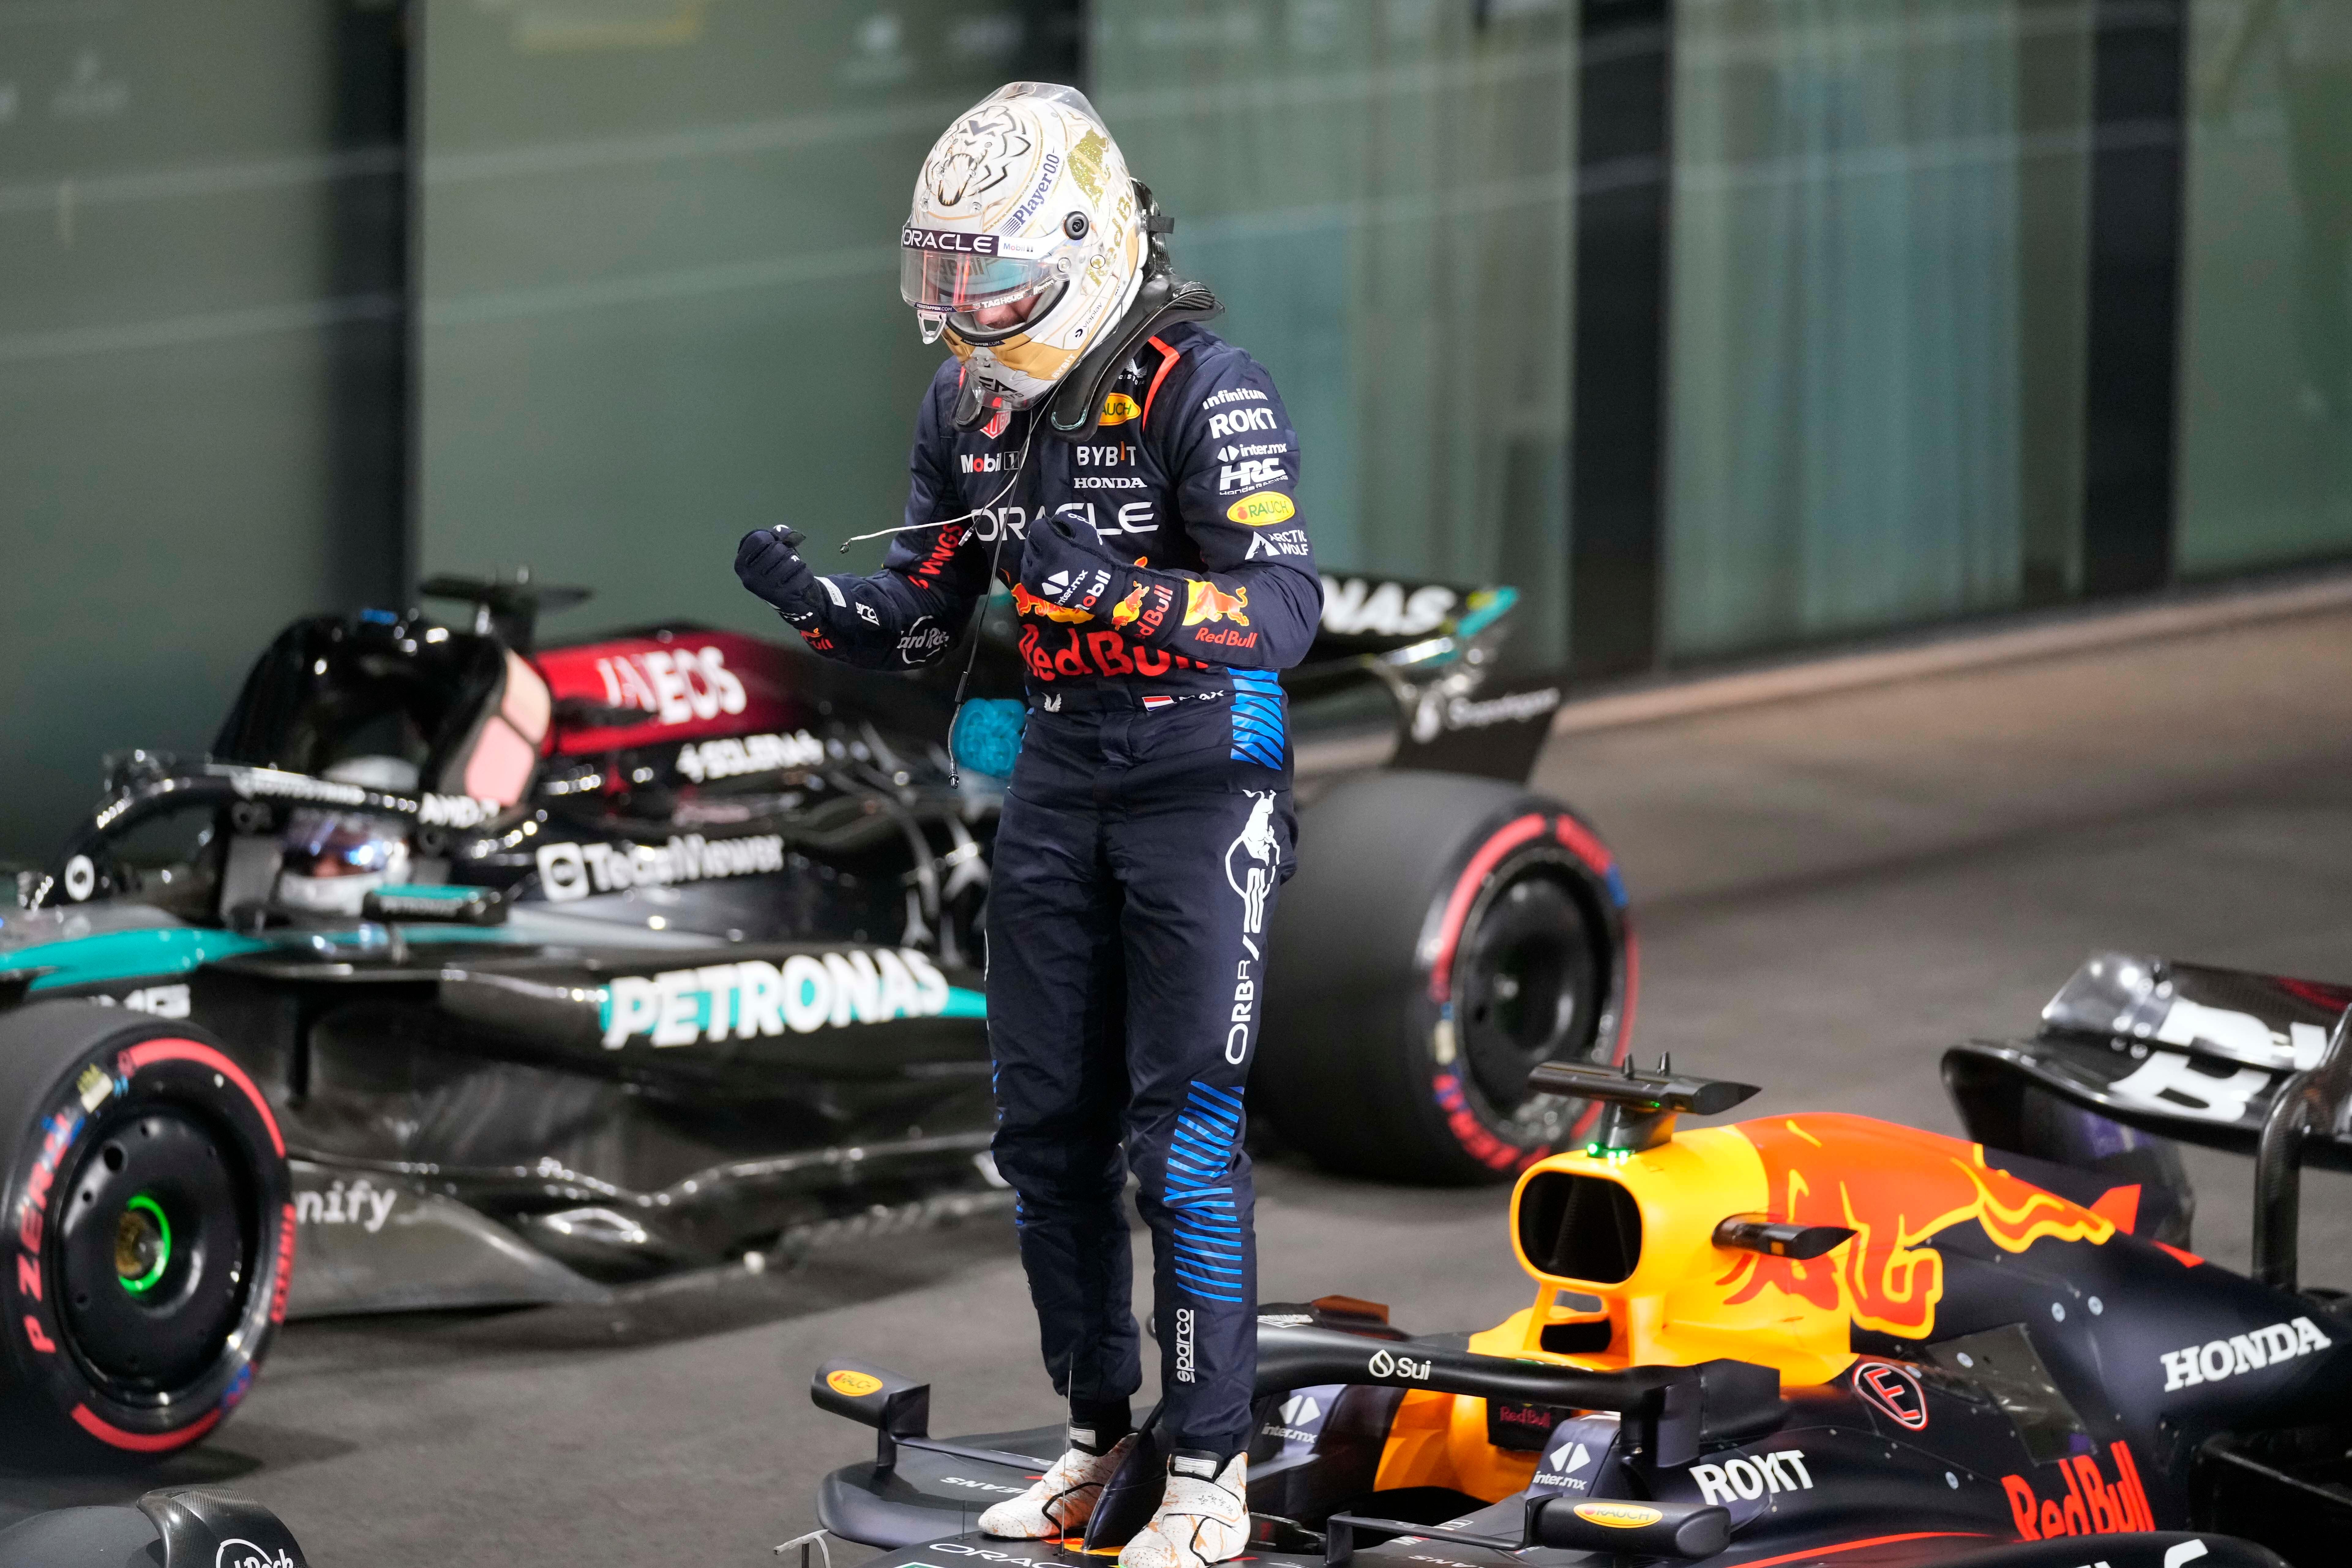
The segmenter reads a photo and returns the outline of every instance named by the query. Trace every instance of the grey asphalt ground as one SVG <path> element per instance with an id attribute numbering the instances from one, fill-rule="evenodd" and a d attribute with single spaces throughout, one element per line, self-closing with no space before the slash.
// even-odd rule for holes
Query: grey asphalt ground
<path id="1" fill-rule="evenodd" d="M 1686 1068 L 1768 1084 L 1750 1110 L 1842 1109 L 1957 1131 L 1935 1075 L 1939 1050 L 1965 1037 L 2020 1032 L 2085 952 L 2109 946 L 2329 978 L 2352 977 L 2352 616 L 2335 614 L 1590 735 L 1555 743 L 1537 782 L 1583 807 L 1623 855 L 1643 921 L 1644 984 L 1636 1043 Z M 860 1454 L 862 1433 L 809 1406 L 807 1372 L 825 1353 L 852 1353 L 932 1378 L 935 1431 L 1003 1429 L 1054 1419 L 1007 1226 L 998 1222 L 841 1249 L 793 1272 L 699 1279 L 617 1307 L 294 1324 L 237 1419 L 203 1450 L 135 1479 L 0 1478 L 0 1523 L 28 1509 L 131 1497 L 151 1484 L 218 1483 L 277 1508 L 319 1563 L 335 1568 L 760 1563 L 771 1545 L 812 1526 L 814 1482 Z M 1261 1167 L 1262 1289 L 1269 1300 L 1339 1291 L 1387 1301 L 1409 1328 L 1483 1327 L 1526 1302 L 1530 1289 L 1511 1263 L 1497 1192 L 1420 1192 L 1340 1182 L 1279 1159 Z M 2244 1163 L 2191 1153 L 2201 1197 L 2198 1249 L 2242 1267 L 2249 1231 Z M 2352 1286 L 2352 1183 L 2315 1178 L 2305 1203 L 2305 1277 Z"/>

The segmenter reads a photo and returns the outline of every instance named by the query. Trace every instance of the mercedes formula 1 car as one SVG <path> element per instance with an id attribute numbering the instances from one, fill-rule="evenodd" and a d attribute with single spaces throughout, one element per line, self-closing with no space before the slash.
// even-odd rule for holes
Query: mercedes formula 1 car
<path id="1" fill-rule="evenodd" d="M 240 1400 L 277 1322 L 293 1314 L 584 1300 L 647 1277 L 796 1252 L 845 1230 L 902 1227 L 996 1205 L 980 945 L 1002 781 L 950 765 L 945 678 L 847 671 L 773 642 L 679 624 L 539 647 L 536 616 L 584 595 L 520 584 L 436 580 L 425 590 L 471 605 L 452 626 L 415 612 L 298 621 L 257 662 L 209 756 L 115 758 L 100 805 L 49 865 L 22 873 L 0 948 L 0 1438 L 161 1453 L 200 1438 Z M 1288 1141 L 1332 1164 L 1408 1180 L 1501 1179 L 1572 1138 L 1591 1109 L 1533 1085 L 1538 1062 L 1618 1059 L 1632 1019 L 1634 963 L 1622 881 L 1610 853 L 1571 811 L 1523 787 L 1559 691 L 1496 673 L 1510 591 L 1334 580 L 1322 639 L 1290 680 L 1308 848 L 1278 916 L 1257 1104 Z M 974 690 L 1003 703 L 1021 689 L 1011 637 L 983 620 Z"/>
<path id="2" fill-rule="evenodd" d="M 2295 1173 L 2305 1161 L 2352 1167 L 2352 989 L 2103 955 L 2068 983 L 2032 1040 L 1956 1047 L 1944 1068 L 1976 1143 L 1843 1114 L 1799 1114 L 1681 1131 L 1678 1116 L 1722 1112 L 1755 1092 L 1750 1086 L 1561 1063 L 1534 1069 L 1540 1088 L 1609 1107 L 1587 1145 L 1533 1163 L 1513 1192 L 1508 1237 L 1534 1300 L 1484 1332 L 1407 1335 L 1376 1304 L 1344 1297 L 1261 1309 L 1255 1434 L 1247 1476 L 1255 1563 L 1284 1568 L 1370 1560 L 1399 1568 L 1511 1568 L 1691 1562 L 1748 1568 L 2202 1568 L 2342 1564 L 2352 1549 L 2352 1321 L 2335 1293 L 2294 1289 Z M 1016 1542 L 974 1533 L 979 1510 L 1022 1489 L 1060 1447 L 1059 1428 L 932 1439 L 926 1384 L 884 1367 L 845 1359 L 817 1370 L 814 1402 L 875 1429 L 876 1455 L 824 1479 L 818 1514 L 833 1534 L 884 1550 L 871 1568 L 1078 1566 L 1132 1534 L 1157 1503 L 1165 1461 L 1147 1437 L 1105 1493 L 1083 1540 Z M 2163 1134 L 2258 1154 L 2263 1226 L 2252 1279 L 2188 1252 L 2178 1156 Z"/>

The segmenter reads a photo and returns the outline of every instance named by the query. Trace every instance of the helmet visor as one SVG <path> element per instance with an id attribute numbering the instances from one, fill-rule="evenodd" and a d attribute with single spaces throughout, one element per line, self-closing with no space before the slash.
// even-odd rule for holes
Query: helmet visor
<path id="1" fill-rule="evenodd" d="M 974 311 L 1020 300 L 1061 281 L 1062 272 L 1055 262 L 996 256 L 947 254 L 908 247 L 902 250 L 901 287 L 904 302 L 920 312 L 943 316 L 966 316 Z"/>

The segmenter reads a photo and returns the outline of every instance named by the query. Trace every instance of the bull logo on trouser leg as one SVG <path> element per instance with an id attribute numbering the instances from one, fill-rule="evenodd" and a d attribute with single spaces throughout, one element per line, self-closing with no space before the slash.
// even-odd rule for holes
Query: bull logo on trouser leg
<path id="1" fill-rule="evenodd" d="M 1240 835 L 1230 844 L 1225 856 L 1225 870 L 1229 884 L 1244 904 L 1244 932 L 1255 936 L 1262 931 L 1265 900 L 1274 886 L 1279 854 L 1273 825 L 1275 792 L 1250 792 L 1255 805 Z M 1236 879 L 1235 853 L 1246 854 L 1242 878 Z"/>
<path id="2" fill-rule="evenodd" d="M 1276 796 L 1274 791 L 1249 791 L 1253 805 L 1241 833 L 1230 843 L 1223 858 L 1228 884 L 1243 901 L 1242 944 L 1245 955 L 1237 962 L 1225 1054 L 1226 1061 L 1239 1067 L 1246 1058 L 1255 1020 L 1258 982 L 1252 967 L 1263 955 L 1256 939 L 1263 931 L 1266 901 L 1278 879 L 1279 852 L 1273 818 Z"/>

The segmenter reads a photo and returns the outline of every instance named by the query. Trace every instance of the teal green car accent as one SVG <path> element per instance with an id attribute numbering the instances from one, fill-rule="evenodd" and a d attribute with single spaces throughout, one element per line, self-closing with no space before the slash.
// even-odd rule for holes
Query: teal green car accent
<path id="1" fill-rule="evenodd" d="M 1454 632 L 1455 638 L 1466 641 L 1508 611 L 1516 603 L 1518 594 L 1515 588 L 1506 586 L 1474 594 L 1470 596 L 1468 612 L 1460 618 Z"/>
<path id="2" fill-rule="evenodd" d="M 983 1018 L 987 1016 L 984 994 L 969 988 L 951 986 L 947 1000 L 939 1016 L 950 1018 Z"/>
<path id="3" fill-rule="evenodd" d="M 268 948 L 271 944 L 253 937 L 215 930 L 169 928 L 110 932 L 28 946 L 0 953 L 0 971 L 48 970 L 30 984 L 33 991 L 136 978 L 185 973 L 204 964 Z"/>
<path id="4" fill-rule="evenodd" d="M 478 887 L 446 884 L 399 884 L 383 886 L 375 889 L 379 896 L 394 896 L 421 900 L 463 902 L 481 896 L 487 889 Z"/>

